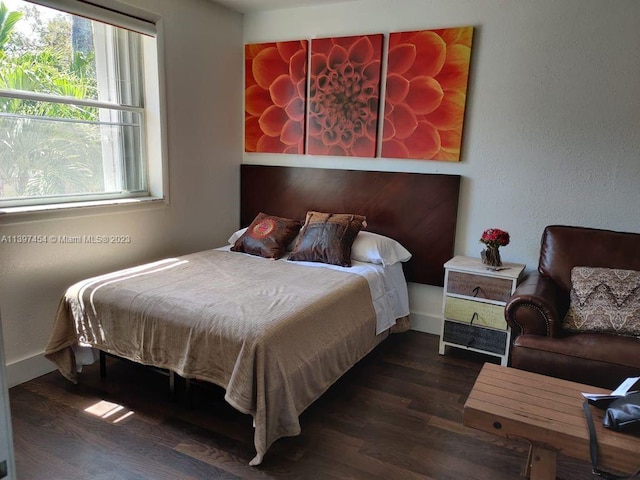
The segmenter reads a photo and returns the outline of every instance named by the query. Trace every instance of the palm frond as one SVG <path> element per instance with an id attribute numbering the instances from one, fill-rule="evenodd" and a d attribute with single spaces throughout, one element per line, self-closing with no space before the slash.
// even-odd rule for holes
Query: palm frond
<path id="1" fill-rule="evenodd" d="M 20 12 L 9 12 L 7 7 L 4 2 L 0 2 L 0 50 L 4 50 L 4 46 L 8 41 L 14 29 L 16 23 L 22 18 L 23 14 Z"/>

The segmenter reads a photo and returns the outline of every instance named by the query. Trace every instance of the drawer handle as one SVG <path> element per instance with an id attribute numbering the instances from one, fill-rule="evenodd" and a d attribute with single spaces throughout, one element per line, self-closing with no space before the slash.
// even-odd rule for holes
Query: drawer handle
<path id="1" fill-rule="evenodd" d="M 473 334 L 473 332 L 471 332 L 470 337 L 466 345 L 468 347 L 467 348 L 472 346 L 475 340 L 475 338 Z M 478 316 L 477 312 L 474 312 L 471 318 L 470 322 L 470 326 L 473 325 L 474 319 L 475 321 L 478 317 Z"/>
<path id="2" fill-rule="evenodd" d="M 475 286 L 477 287 L 473 288 L 472 293 L 473 291 L 473 297 L 477 297 L 478 294 L 480 289 L 480 286 Z"/>

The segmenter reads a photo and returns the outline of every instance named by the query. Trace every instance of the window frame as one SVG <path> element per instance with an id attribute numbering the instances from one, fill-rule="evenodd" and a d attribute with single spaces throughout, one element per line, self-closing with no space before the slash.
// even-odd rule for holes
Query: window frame
<path id="1" fill-rule="evenodd" d="M 140 92 L 143 99 L 143 107 L 124 105 L 114 102 L 58 96 L 44 93 L 0 89 L 0 93 L 5 97 L 27 100 L 33 100 L 101 108 L 123 112 L 132 112 L 140 114 L 141 169 L 146 178 L 146 190 L 127 190 L 120 192 L 92 193 L 73 195 L 25 197 L 0 200 L 0 214 L 23 213 L 81 207 L 139 203 L 149 201 L 168 200 L 166 195 L 168 180 L 166 154 L 166 130 L 163 65 L 161 55 L 163 40 L 161 19 L 145 12 L 145 19 L 137 8 L 133 13 L 116 11 L 110 6 L 102 6 L 82 0 L 23 0 L 29 3 L 52 8 L 61 12 L 77 15 L 142 34 L 141 50 L 142 54 L 143 85 Z M 68 120 L 72 123 L 80 123 L 85 121 L 80 121 Z M 126 162 L 122 161 L 124 169 Z"/>

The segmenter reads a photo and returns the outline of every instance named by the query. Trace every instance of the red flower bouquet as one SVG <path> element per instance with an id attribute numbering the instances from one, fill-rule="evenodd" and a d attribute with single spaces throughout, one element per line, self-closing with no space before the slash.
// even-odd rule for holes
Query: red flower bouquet
<path id="1" fill-rule="evenodd" d="M 510 237 L 509 233 L 499 229 L 493 228 L 484 231 L 480 240 L 480 242 L 484 243 L 490 247 L 496 248 L 500 246 L 507 246 L 510 241 Z"/>
<path id="2" fill-rule="evenodd" d="M 502 263 L 499 251 L 499 247 L 508 245 L 510 241 L 509 233 L 499 229 L 493 228 L 484 231 L 480 239 L 481 242 L 487 245 L 487 248 L 481 252 L 482 262 L 487 265 L 492 269 L 497 269 L 501 267 Z"/>

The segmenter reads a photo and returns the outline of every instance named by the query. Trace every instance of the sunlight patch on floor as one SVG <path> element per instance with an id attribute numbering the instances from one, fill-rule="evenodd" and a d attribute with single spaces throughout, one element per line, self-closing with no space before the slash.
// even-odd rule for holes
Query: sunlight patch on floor
<path id="1" fill-rule="evenodd" d="M 84 411 L 93 415 L 112 422 L 113 423 L 118 423 L 134 414 L 134 412 L 125 408 L 124 406 L 114 403 L 102 400 L 87 408 Z M 115 416 L 115 419 L 111 418 Z"/>

